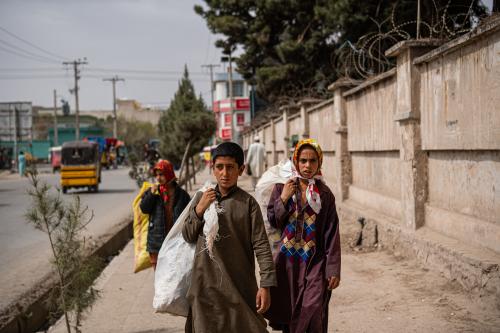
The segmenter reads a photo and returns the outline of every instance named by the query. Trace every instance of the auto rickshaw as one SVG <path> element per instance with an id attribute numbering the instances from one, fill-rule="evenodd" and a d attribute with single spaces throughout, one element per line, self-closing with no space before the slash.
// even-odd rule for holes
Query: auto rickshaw
<path id="1" fill-rule="evenodd" d="M 62 145 L 61 162 L 61 184 L 62 192 L 66 193 L 68 188 L 78 188 L 87 187 L 89 191 L 97 192 L 101 178 L 100 154 L 99 153 L 98 144 L 94 142 L 76 141 L 67 142 Z"/>

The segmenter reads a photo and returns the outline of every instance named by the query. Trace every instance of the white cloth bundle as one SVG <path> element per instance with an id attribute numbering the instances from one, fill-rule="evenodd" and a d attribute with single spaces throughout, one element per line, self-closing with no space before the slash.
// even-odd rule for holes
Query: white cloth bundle
<path id="1" fill-rule="evenodd" d="M 276 254 L 279 250 L 281 236 L 281 232 L 277 229 L 271 226 L 267 218 L 267 207 L 275 184 L 279 183 L 284 184 L 289 180 L 292 174 L 292 168 L 293 166 L 290 160 L 281 160 L 277 165 L 273 166 L 266 170 L 256 185 L 255 192 L 255 196 L 261 210 L 264 221 L 265 227 L 269 240 L 273 254 Z"/>
<path id="2" fill-rule="evenodd" d="M 166 237 L 159 252 L 154 282 L 155 292 L 153 302 L 153 307 L 156 312 L 166 312 L 174 315 L 187 316 L 189 308 L 186 296 L 191 282 L 191 276 L 195 253 L 196 244 L 187 243 L 182 236 L 182 229 L 184 224 L 192 209 L 194 197 L 185 208 Z M 215 204 L 214 202 L 204 214 L 205 223 L 204 230 L 207 226 L 215 240 L 217 236 L 218 226 L 218 220 L 217 213 L 213 214 L 211 212 L 216 212 Z M 197 192 L 203 192 L 215 186 L 208 182 Z"/>

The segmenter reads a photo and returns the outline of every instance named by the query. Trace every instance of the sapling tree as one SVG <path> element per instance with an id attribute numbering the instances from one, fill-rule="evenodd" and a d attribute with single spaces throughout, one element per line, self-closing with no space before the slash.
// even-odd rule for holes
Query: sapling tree
<path id="1" fill-rule="evenodd" d="M 89 211 L 88 207 L 83 207 L 79 196 L 75 195 L 70 202 L 63 200 L 59 190 L 54 191 L 51 186 L 40 180 L 34 167 L 29 173 L 31 188 L 27 191 L 31 199 L 31 204 L 25 215 L 27 220 L 37 229 L 43 231 L 47 235 L 52 254 L 51 264 L 53 265 L 57 278 L 58 283 L 52 290 L 48 305 L 52 315 L 59 315 L 63 312 L 67 332 L 71 333 L 73 328 L 75 332 L 80 332 L 81 321 L 86 310 L 90 308 L 100 293 L 92 286 L 102 267 L 102 260 L 94 256 L 88 256 L 89 250 L 89 245 L 82 233 L 93 217 L 93 212 Z"/>

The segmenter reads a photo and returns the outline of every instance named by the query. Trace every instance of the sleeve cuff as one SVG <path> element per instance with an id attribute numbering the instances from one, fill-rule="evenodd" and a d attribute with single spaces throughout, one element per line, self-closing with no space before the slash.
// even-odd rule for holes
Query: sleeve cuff
<path id="1" fill-rule="evenodd" d="M 190 223 L 200 224 L 204 223 L 204 219 L 202 218 L 200 219 L 196 213 L 196 205 L 193 205 L 193 207 L 191 207 L 190 214 L 189 224 Z"/>
<path id="2" fill-rule="evenodd" d="M 332 267 L 326 267 L 326 273 L 327 277 L 330 277 L 334 276 L 339 278 L 340 280 L 341 274 L 340 265 L 336 265 Z"/>
<path id="3" fill-rule="evenodd" d="M 277 287 L 277 284 L 276 277 L 271 277 L 264 279 L 260 281 L 260 287 L 262 288 Z"/>

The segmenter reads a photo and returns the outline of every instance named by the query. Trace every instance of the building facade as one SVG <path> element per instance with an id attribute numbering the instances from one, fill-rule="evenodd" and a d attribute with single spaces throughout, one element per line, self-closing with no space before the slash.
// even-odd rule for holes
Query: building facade
<path id="1" fill-rule="evenodd" d="M 233 141 L 241 143 L 241 133 L 245 127 L 250 125 L 251 119 L 250 87 L 240 74 L 236 73 L 232 73 L 233 96 L 233 100 L 231 104 L 229 85 L 229 77 L 228 73 L 216 73 L 214 81 L 214 100 L 212 108 L 215 115 L 217 125 L 216 136 L 217 142 L 228 141 Z M 232 132 L 233 125 L 234 123 L 234 136 Z"/>
<path id="2" fill-rule="evenodd" d="M 138 101 L 131 99 L 117 99 L 117 116 L 121 118 L 121 116 L 130 121 L 136 120 L 138 121 L 149 122 L 154 125 L 158 124 L 160 117 L 164 109 L 145 105 L 141 105 Z"/>

